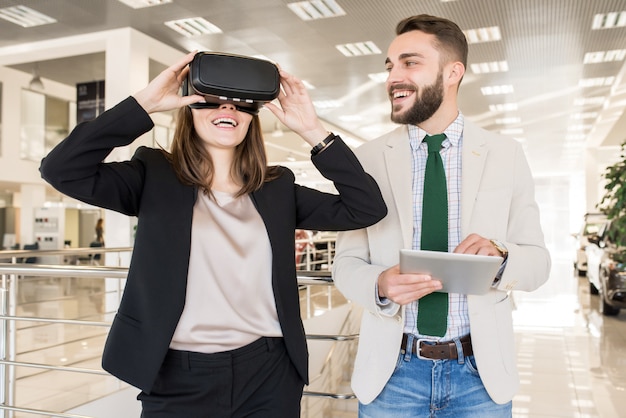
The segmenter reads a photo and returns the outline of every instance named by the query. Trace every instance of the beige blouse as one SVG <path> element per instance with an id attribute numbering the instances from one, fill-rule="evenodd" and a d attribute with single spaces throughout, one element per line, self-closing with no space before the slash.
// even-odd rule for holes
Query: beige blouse
<path id="1" fill-rule="evenodd" d="M 200 192 L 193 211 L 190 258 L 185 306 L 170 345 L 172 349 L 209 353 L 221 352 L 241 347 L 254 341 L 263 336 L 271 337 L 282 336 L 277 314 L 271 281 L 272 261 L 272 251 L 263 221 L 248 195 L 237 198 L 227 193 L 214 191 L 215 200 Z"/>

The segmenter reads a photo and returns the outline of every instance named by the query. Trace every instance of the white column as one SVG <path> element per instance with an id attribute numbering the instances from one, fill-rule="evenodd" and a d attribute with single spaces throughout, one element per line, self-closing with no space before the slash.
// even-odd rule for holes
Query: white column
<path id="1" fill-rule="evenodd" d="M 19 242 L 22 247 L 26 244 L 31 244 L 35 242 L 34 223 L 35 209 L 43 206 L 46 200 L 45 185 L 21 184 L 20 189 L 19 201 L 20 213 L 20 223 Z"/>
<path id="2" fill-rule="evenodd" d="M 149 48 L 145 46 L 144 38 L 134 31 L 119 31 L 107 39 L 106 49 L 105 90 L 105 108 L 110 108 L 147 85 L 149 81 Z M 129 217 L 106 209 L 105 213 L 106 247 L 125 247 L 132 246 L 131 238 L 132 234 L 131 228 L 134 224 Z M 129 146 L 117 148 L 109 155 L 107 161 L 122 161 L 130 159 L 135 148 L 134 144 Z M 118 265 L 120 261 L 117 254 L 109 254 L 105 259 L 105 265 Z M 130 260 L 128 254 L 122 254 L 121 265 L 128 266 Z"/>

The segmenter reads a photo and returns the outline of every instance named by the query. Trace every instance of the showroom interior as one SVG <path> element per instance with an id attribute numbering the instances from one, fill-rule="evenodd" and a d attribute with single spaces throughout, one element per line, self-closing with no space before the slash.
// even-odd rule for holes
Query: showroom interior
<path id="1" fill-rule="evenodd" d="M 626 406 L 626 312 L 603 307 L 601 286 L 590 282 L 598 274 L 603 256 L 580 269 L 576 262 L 580 253 L 593 255 L 604 227 L 604 219 L 581 246 L 585 214 L 599 212 L 607 181 L 605 172 L 626 158 L 621 146 L 626 140 L 626 2 L 622 0 L 319 0 L 298 2 L 287 0 L 6 0 L 0 1 L 0 224 L 3 303 L 0 357 L 0 416 L 21 417 L 138 417 L 137 390 L 104 373 L 100 366 L 102 344 L 120 298 L 132 248 L 136 219 L 90 206 L 58 193 L 40 178 L 39 161 L 79 123 L 93 117 L 143 88 L 150 80 L 190 50 L 225 52 L 270 60 L 304 81 L 326 129 L 340 135 L 353 149 L 395 128 L 385 87 L 385 54 L 399 19 L 424 12 L 458 22 L 469 42 L 469 61 L 459 94 L 459 107 L 464 116 L 484 128 L 509 136 L 522 143 L 533 175 L 545 239 L 553 261 L 549 281 L 534 293 L 514 292 L 514 319 L 521 387 L 513 402 L 514 417 L 618 417 Z M 349 380 L 358 337 L 360 308 L 344 298 L 328 280 L 334 252 L 334 234 L 310 232 L 300 239 L 301 311 L 310 340 L 312 382 L 303 399 L 303 417 L 357 417 Z M 259 112 L 269 161 L 292 169 L 299 183 L 331 193 L 334 187 L 311 165 L 309 147 L 267 111 Z M 172 113 L 152 114 L 155 128 L 127 147 L 115 149 L 108 161 L 127 160 L 140 145 L 169 148 L 175 124 Z M 92 248 L 96 219 L 104 218 L 106 248 Z M 35 243 L 40 253 L 26 253 Z"/>

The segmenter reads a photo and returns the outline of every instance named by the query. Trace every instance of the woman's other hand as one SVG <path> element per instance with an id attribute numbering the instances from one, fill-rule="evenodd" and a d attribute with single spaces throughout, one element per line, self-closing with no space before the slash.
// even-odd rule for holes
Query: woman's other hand
<path id="1" fill-rule="evenodd" d="M 278 96 L 280 107 L 273 103 L 266 103 L 265 107 L 269 109 L 282 123 L 299 135 L 312 146 L 316 145 L 326 137 L 328 133 L 319 120 L 312 102 L 304 85 L 300 79 L 280 69 L 281 83 L 282 88 Z"/>

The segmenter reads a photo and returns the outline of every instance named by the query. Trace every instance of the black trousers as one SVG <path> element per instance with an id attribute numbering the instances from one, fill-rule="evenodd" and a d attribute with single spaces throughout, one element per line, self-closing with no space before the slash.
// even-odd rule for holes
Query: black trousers
<path id="1" fill-rule="evenodd" d="M 296 418 L 300 416 L 300 403 L 304 384 L 287 354 L 282 338 L 268 338 L 264 337 L 246 346 L 227 352 L 208 354 L 174 350 L 170 350 L 163 364 L 151 393 L 140 392 L 138 398 L 142 403 L 142 418 L 241 418 L 245 417 L 264 418 Z"/>

